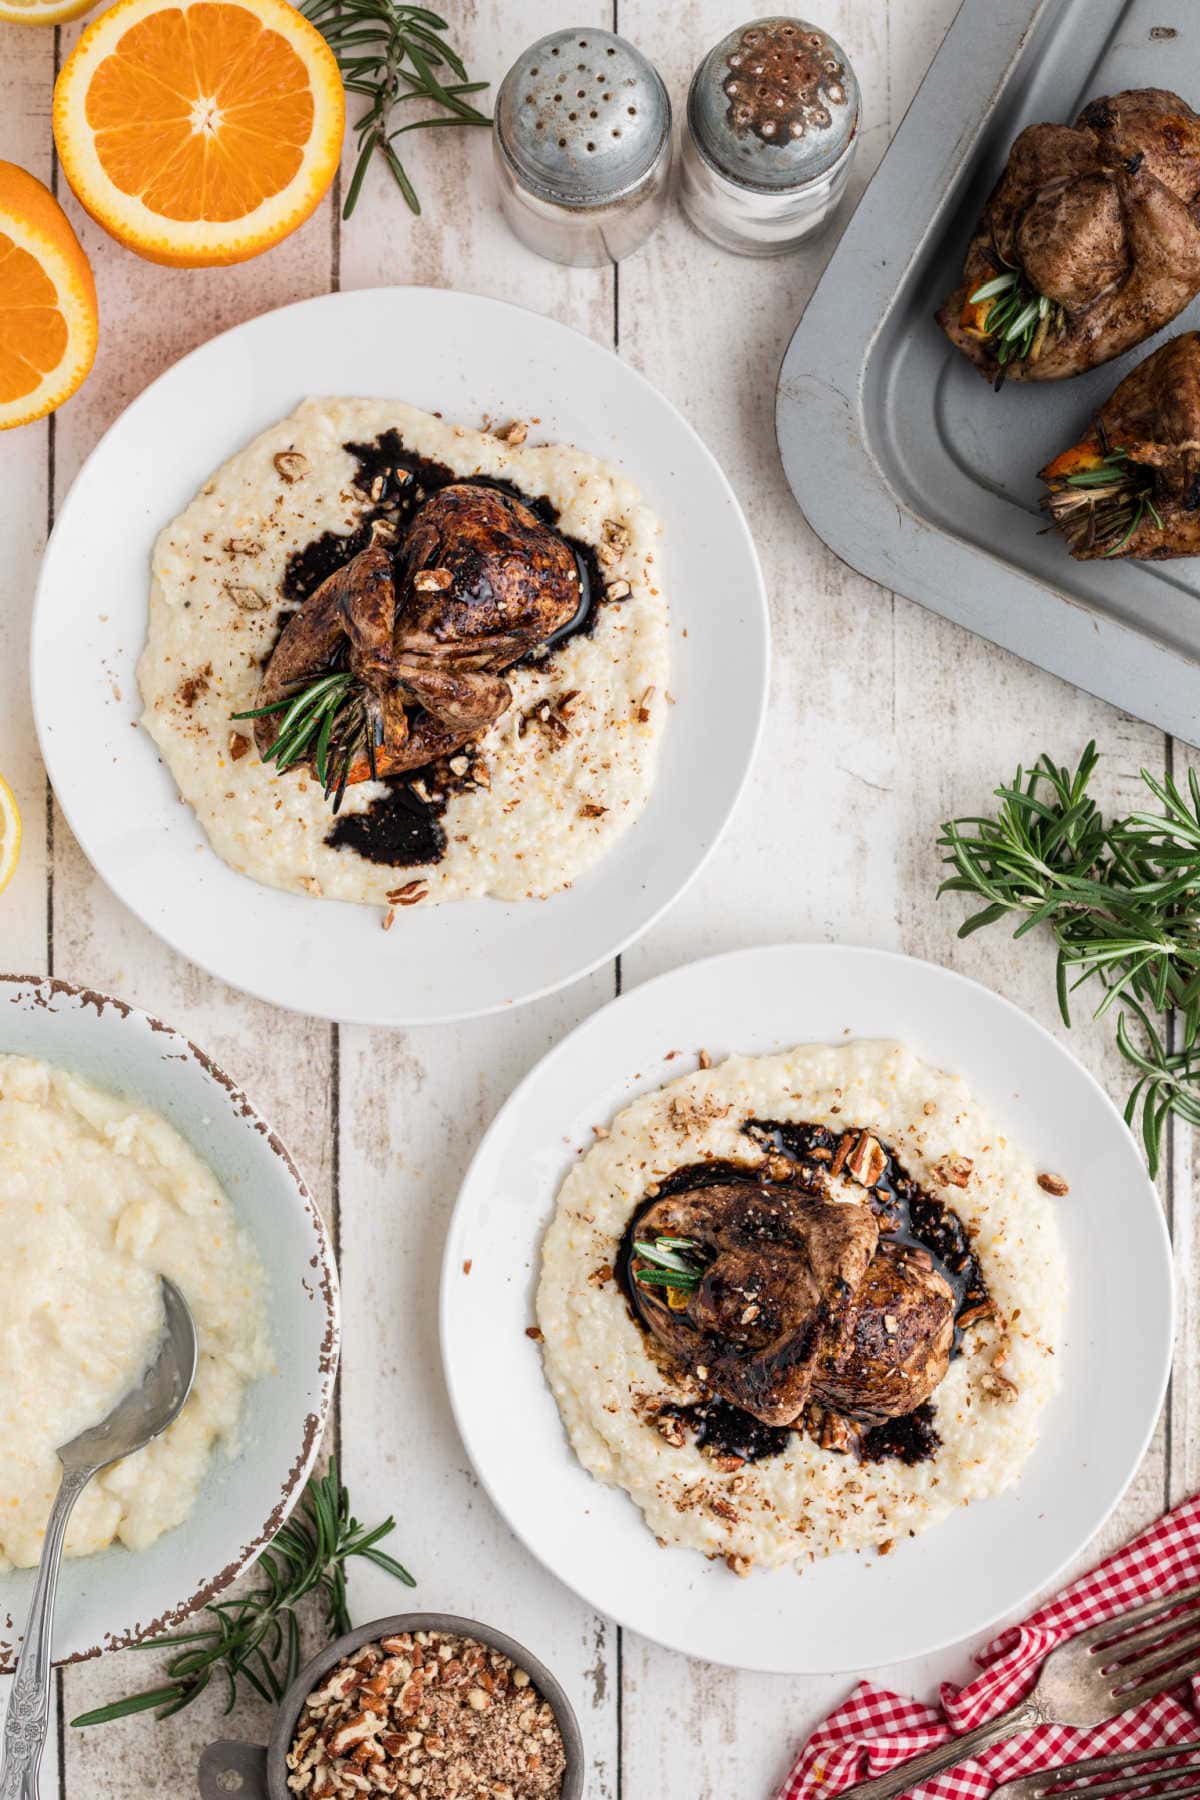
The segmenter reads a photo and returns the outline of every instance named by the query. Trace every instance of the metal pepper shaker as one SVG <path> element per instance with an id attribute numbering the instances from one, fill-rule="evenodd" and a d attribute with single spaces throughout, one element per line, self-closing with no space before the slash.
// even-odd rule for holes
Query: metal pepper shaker
<path id="1" fill-rule="evenodd" d="M 793 17 L 766 17 L 735 30 L 714 47 L 697 68 L 690 87 L 681 160 L 681 203 L 695 228 L 723 247 L 747 255 L 771 255 L 792 249 L 827 224 L 843 194 L 857 146 L 861 94 L 850 61 L 837 42 L 817 26 Z"/>
<path id="2" fill-rule="evenodd" d="M 501 83 L 495 111 L 493 149 L 503 214 L 518 237 L 538 254 L 571 266 L 597 266 L 626 257 L 639 248 L 661 220 L 667 202 L 672 148 L 670 100 L 658 70 L 638 51 L 618 35 L 589 27 L 560 30 L 541 39 L 519 57 Z"/>

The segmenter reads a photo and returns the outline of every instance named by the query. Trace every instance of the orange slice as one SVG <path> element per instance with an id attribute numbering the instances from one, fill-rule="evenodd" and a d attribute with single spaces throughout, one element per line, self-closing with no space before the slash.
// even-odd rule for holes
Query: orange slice
<path id="1" fill-rule="evenodd" d="M 90 370 L 96 350 L 98 325 L 96 291 L 89 263 L 61 206 L 41 182 L 12 162 L 0 161 L 0 429 L 26 424 L 57 408 L 77 389 Z"/>
<path id="2" fill-rule="evenodd" d="M 1101 467 L 1104 461 L 1104 456 L 1097 442 L 1085 440 L 1060 454 L 1043 470 L 1043 479 L 1065 478 Z"/>
<path id="3" fill-rule="evenodd" d="M 96 4 L 96 0 L 0 0 L 0 21 L 47 26 L 66 22 L 80 17 Z"/>
<path id="4" fill-rule="evenodd" d="M 339 164 L 344 122 L 344 93 L 337 63 L 323 36 L 286 0 L 119 0 L 88 27 L 60 73 L 52 106 L 55 140 L 66 177 L 86 210 L 124 245 L 151 260 L 178 266 L 203 266 L 241 261 L 267 250 L 297 228 L 320 203 Z"/>

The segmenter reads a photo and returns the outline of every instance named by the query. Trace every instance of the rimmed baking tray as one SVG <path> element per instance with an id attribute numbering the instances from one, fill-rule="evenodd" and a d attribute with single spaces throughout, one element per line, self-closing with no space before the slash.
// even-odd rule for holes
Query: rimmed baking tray
<path id="1" fill-rule="evenodd" d="M 1200 0 L 966 0 L 813 295 L 783 361 L 777 399 L 777 431 L 787 477 L 809 522 L 834 551 L 858 571 L 1188 741 L 1200 744 L 1200 558 L 1153 564 L 1072 561 L 1056 534 L 1043 534 L 1036 470 L 1078 437 L 1089 416 L 1130 369 L 1168 336 L 1200 324 L 1200 301 L 1140 348 L 1086 375 L 1058 383 L 1008 385 L 998 394 L 951 348 L 932 316 L 958 279 L 967 240 L 1018 130 L 1038 120 L 1072 121 L 1089 98 L 1131 87 L 1165 86 L 1200 104 Z"/>

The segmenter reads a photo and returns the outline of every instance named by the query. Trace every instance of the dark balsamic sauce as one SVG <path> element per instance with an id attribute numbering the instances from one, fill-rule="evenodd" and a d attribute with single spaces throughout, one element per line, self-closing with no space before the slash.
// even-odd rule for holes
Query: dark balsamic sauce
<path id="1" fill-rule="evenodd" d="M 528 495 L 507 479 L 482 475 L 460 476 L 444 464 L 407 450 L 398 432 L 390 428 L 370 443 L 347 443 L 343 447 L 358 464 L 352 483 L 370 504 L 352 533 L 326 532 L 289 556 L 280 591 L 297 608 L 332 574 L 368 546 L 375 522 L 386 522 L 401 543 L 417 511 L 434 493 L 451 484 L 485 486 L 521 502 L 548 528 L 559 535 L 574 555 L 579 577 L 580 605 L 575 617 L 513 666 L 541 664 L 562 644 L 577 634 L 591 634 L 604 594 L 604 577 L 594 548 L 558 530 L 559 512 L 545 495 Z M 363 811 L 340 817 L 324 841 L 332 847 L 350 849 L 365 859 L 385 866 L 412 867 L 434 864 L 444 855 L 447 839 L 440 821 L 453 783 L 442 769 L 431 783 L 429 767 L 386 780 L 387 793 Z M 262 660 L 265 667 L 292 612 L 280 615 L 277 636 Z M 418 780 L 426 791 L 439 790 L 436 798 L 422 799 L 412 785 Z M 458 754 L 471 755 L 470 745 Z"/>
<path id="2" fill-rule="evenodd" d="M 733 1457 L 742 1462 L 762 1461 L 781 1453 L 787 1446 L 793 1435 L 792 1428 L 767 1425 L 741 1409 L 716 1396 L 691 1406 L 667 1406 L 662 1412 L 693 1433 L 697 1447 L 710 1453 L 714 1458 Z"/>
<path id="3" fill-rule="evenodd" d="M 361 812 L 340 815 L 325 841 L 332 847 L 349 849 L 368 861 L 399 868 L 423 866 L 438 862 L 446 849 L 446 834 L 440 821 L 445 809 L 445 799 L 422 801 L 405 777 L 385 777 L 388 796 L 377 800 Z"/>
<path id="4" fill-rule="evenodd" d="M 286 600 L 293 603 L 293 610 L 317 590 L 327 578 L 367 547 L 371 539 L 371 528 L 375 521 L 385 516 L 381 510 L 373 509 L 353 532 L 344 535 L 328 530 L 288 557 L 280 590 Z"/>
<path id="5" fill-rule="evenodd" d="M 935 1428 L 933 1405 L 928 1400 L 910 1414 L 885 1420 L 869 1428 L 862 1436 L 858 1445 L 858 1454 L 861 1460 L 872 1463 L 895 1459 L 909 1466 L 932 1459 L 942 1441 Z"/>
<path id="6" fill-rule="evenodd" d="M 818 1194 L 844 1133 L 814 1124 L 750 1119 L 742 1127 L 744 1134 L 769 1155 L 783 1156 L 794 1166 L 795 1176 L 783 1183 L 748 1165 L 714 1159 L 674 1170 L 630 1214 L 613 1269 L 634 1321 L 644 1330 L 632 1270 L 633 1244 L 646 1211 L 672 1195 L 721 1184 L 757 1185 L 776 1198 Z M 988 1301 L 986 1284 L 963 1221 L 953 1209 L 921 1188 L 878 1137 L 886 1161 L 881 1177 L 863 1196 L 878 1218 L 881 1245 L 923 1249 L 954 1294 L 956 1326 L 951 1360 L 960 1353 L 964 1328 L 957 1321 Z M 727 1456 L 754 1463 L 781 1453 L 799 1427 L 771 1427 L 715 1395 L 690 1406 L 667 1406 L 662 1413 L 693 1434 L 697 1446 L 718 1458 Z M 911 1413 L 867 1426 L 850 1421 L 858 1459 L 872 1464 L 895 1459 L 910 1466 L 933 1458 L 941 1444 L 932 1403 L 927 1401 Z"/>

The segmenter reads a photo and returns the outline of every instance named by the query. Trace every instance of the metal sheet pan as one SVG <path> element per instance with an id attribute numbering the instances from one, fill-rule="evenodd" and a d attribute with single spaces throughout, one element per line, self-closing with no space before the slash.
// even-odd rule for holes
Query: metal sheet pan
<path id="1" fill-rule="evenodd" d="M 1090 97 L 1136 86 L 1173 87 L 1200 108 L 1200 0 L 966 0 L 813 296 L 783 360 L 777 400 L 777 430 L 787 477 L 810 523 L 835 552 L 859 571 L 1189 742 L 1200 743 L 1200 558 L 1153 564 L 1072 561 L 1056 534 L 1043 534 L 1036 469 L 1076 439 L 1092 413 L 1135 364 L 1172 334 L 1200 325 L 1200 301 L 1139 349 L 1081 377 L 1037 385 L 1008 384 L 998 395 L 948 343 L 932 315 L 958 279 L 967 240 L 1018 130 L 1038 120 L 1071 121 Z"/>

